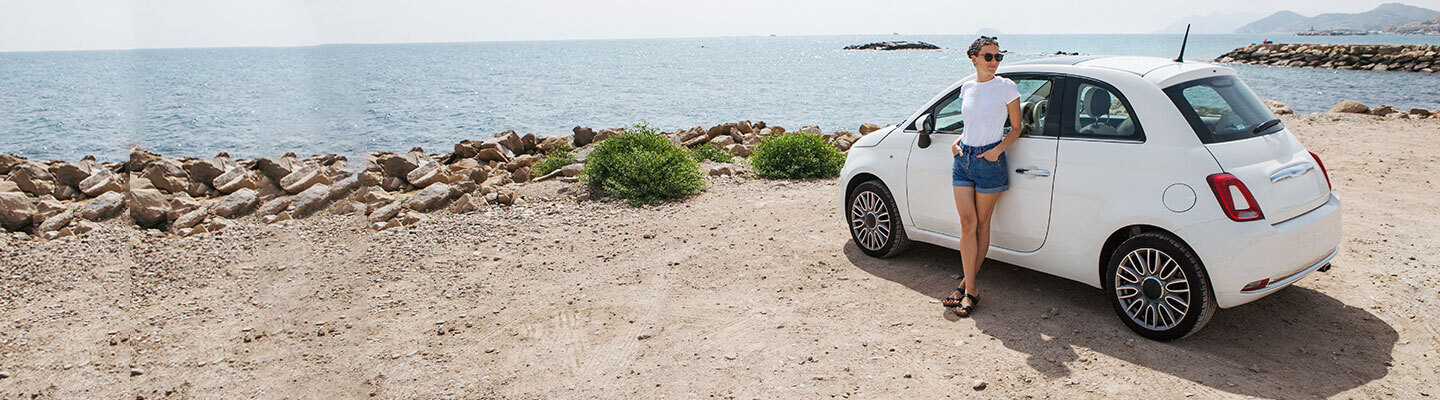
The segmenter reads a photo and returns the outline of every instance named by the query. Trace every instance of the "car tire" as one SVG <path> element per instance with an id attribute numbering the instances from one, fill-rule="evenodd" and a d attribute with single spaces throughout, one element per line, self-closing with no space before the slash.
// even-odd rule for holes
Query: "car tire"
<path id="1" fill-rule="evenodd" d="M 879 258 L 887 258 L 900 254 L 909 247 L 910 243 L 905 233 L 904 226 L 893 197 L 888 188 L 880 180 L 871 180 L 862 183 L 848 194 L 845 208 L 842 213 L 856 246 L 867 255 Z"/>
<path id="2" fill-rule="evenodd" d="M 1102 280 L 1109 299 L 1118 317 L 1132 330 L 1142 336 L 1157 341 L 1170 341 L 1180 339 L 1199 331 L 1218 309 L 1208 277 L 1198 257 L 1188 246 L 1172 235 L 1159 232 L 1146 232 L 1128 238 L 1112 253 Z"/>

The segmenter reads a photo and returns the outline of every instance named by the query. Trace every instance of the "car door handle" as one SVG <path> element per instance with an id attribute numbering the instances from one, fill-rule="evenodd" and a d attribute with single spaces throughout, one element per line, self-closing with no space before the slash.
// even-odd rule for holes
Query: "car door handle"
<path id="1" fill-rule="evenodd" d="M 1043 177 L 1047 177 L 1051 175 L 1051 171 L 1041 169 L 1022 168 L 1014 170 L 1017 173 L 1038 176 Z"/>

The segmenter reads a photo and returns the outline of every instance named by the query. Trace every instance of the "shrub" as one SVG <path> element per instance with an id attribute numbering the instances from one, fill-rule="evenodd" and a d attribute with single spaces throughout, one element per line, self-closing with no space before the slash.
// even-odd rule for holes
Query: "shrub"
<path id="1" fill-rule="evenodd" d="M 691 155 L 697 162 L 707 160 L 724 163 L 729 163 L 733 162 L 733 156 L 729 153 L 718 147 L 712 143 L 706 143 L 706 144 L 690 149 Z"/>
<path id="2" fill-rule="evenodd" d="M 662 200 L 682 197 L 698 193 L 705 183 L 698 169 L 698 163 L 687 151 L 676 146 L 646 123 L 640 123 L 622 133 L 599 143 L 588 157 L 584 168 L 587 182 L 601 191 L 626 200 L 633 205 L 657 203 Z"/>
<path id="3" fill-rule="evenodd" d="M 765 178 L 775 178 L 790 179 L 836 177 L 844 165 L 845 155 L 824 141 L 823 137 L 817 134 L 787 133 L 765 138 L 755 149 L 749 160 L 758 175 Z"/>
<path id="4" fill-rule="evenodd" d="M 548 151 L 541 160 L 534 165 L 535 176 L 543 176 L 573 163 L 576 161 L 572 153 L 573 149 L 569 144 L 563 144 Z"/>

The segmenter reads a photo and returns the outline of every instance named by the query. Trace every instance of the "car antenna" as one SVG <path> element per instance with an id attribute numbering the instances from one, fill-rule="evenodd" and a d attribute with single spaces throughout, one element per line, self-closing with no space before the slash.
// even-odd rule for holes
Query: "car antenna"
<path id="1" fill-rule="evenodd" d="M 1187 24 L 1186 30 L 1184 36 L 1182 40 L 1182 46 L 1180 50 L 1180 55 L 1173 61 L 1183 63 L 1183 56 L 1185 48 L 1186 42 L 1188 42 L 1188 33 L 1190 29 L 1190 24 Z"/>

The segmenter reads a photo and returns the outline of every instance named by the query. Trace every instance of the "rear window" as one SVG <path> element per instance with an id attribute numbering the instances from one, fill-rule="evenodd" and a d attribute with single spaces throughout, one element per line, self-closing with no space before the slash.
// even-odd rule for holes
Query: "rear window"
<path id="1" fill-rule="evenodd" d="M 1251 138 L 1280 131 L 1284 127 L 1247 85 L 1235 76 L 1220 76 L 1187 82 L 1164 89 L 1164 91 L 1185 117 L 1203 143 L 1216 143 Z"/>

